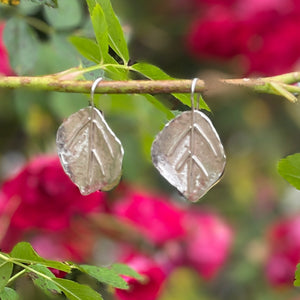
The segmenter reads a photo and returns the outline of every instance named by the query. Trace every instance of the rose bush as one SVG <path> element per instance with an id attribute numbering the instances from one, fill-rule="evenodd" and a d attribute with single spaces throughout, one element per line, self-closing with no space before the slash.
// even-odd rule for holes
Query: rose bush
<path id="1" fill-rule="evenodd" d="M 128 292 L 121 291 L 117 291 L 117 295 L 123 300 L 130 299 L 138 299 L 145 298 L 151 300 L 156 299 L 161 291 L 166 278 L 175 268 L 185 266 L 195 269 L 202 278 L 208 280 L 213 278 L 224 264 L 228 256 L 233 237 L 233 231 L 218 215 L 188 207 L 180 207 L 173 202 L 167 197 L 143 191 L 137 191 L 133 189 L 128 189 L 114 201 L 112 212 L 114 214 L 124 222 L 135 225 L 157 248 L 154 256 L 151 261 L 143 255 L 134 251 L 134 255 L 122 256 L 118 259 L 129 264 L 139 272 L 145 275 L 146 280 L 143 284 L 135 280 L 129 281 L 131 288 Z M 147 293 L 150 289 L 153 293 Z"/>
<path id="2" fill-rule="evenodd" d="M 87 196 L 82 196 L 77 188 L 63 171 L 57 156 L 40 156 L 31 160 L 12 178 L 3 183 L 0 196 L 0 207 L 1 217 L 9 216 L 9 227 L 1 242 L 2 250 L 9 251 L 16 242 L 22 240 L 28 240 L 39 254 L 49 259 L 70 260 L 77 262 L 84 262 L 92 259 L 93 250 L 99 234 L 97 227 L 90 226 L 88 217 L 91 212 L 94 219 L 98 212 L 109 214 L 120 221 L 134 226 L 153 246 L 153 255 L 149 256 L 134 247 L 137 245 L 127 245 L 122 240 L 118 242 L 122 255 L 114 259 L 128 264 L 146 277 L 144 282 L 126 278 L 130 286 L 130 291 L 117 290 L 116 295 L 120 300 L 144 298 L 148 300 L 157 299 L 169 274 L 177 267 L 188 266 L 194 269 L 205 279 L 210 279 L 215 276 L 225 262 L 228 255 L 233 235 L 230 227 L 215 214 L 196 210 L 192 207 L 177 204 L 168 197 L 158 194 L 132 188 L 124 183 L 108 198 L 106 193 L 97 192 Z M 76 218 L 76 216 L 86 216 L 86 218 Z"/>

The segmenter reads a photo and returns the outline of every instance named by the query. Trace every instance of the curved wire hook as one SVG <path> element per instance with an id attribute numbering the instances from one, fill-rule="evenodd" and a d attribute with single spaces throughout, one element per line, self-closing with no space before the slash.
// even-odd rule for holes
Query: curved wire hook
<path id="1" fill-rule="evenodd" d="M 91 97 L 90 104 L 94 109 L 94 93 L 96 88 L 100 81 L 104 80 L 102 79 L 104 78 L 100 77 L 96 79 L 93 83 L 91 87 Z"/>
<path id="2" fill-rule="evenodd" d="M 191 89 L 191 106 L 192 110 L 195 110 L 194 98 L 195 90 L 197 82 L 200 79 L 198 78 L 194 78 L 192 82 Z M 199 110 L 199 104 L 200 98 L 200 94 L 197 95 L 196 104 L 196 110 Z"/>

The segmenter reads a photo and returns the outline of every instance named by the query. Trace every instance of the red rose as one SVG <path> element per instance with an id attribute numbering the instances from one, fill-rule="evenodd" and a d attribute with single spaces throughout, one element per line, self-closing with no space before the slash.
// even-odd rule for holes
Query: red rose
<path id="1" fill-rule="evenodd" d="M 207 57 L 211 58 L 216 57 L 224 59 L 225 58 L 231 58 L 241 51 L 242 43 L 238 38 L 240 30 L 240 22 L 234 13 L 225 7 L 221 7 L 217 6 L 212 8 L 207 14 L 193 23 L 190 29 L 187 40 L 188 48 L 193 55 L 200 57 Z"/>
<path id="2" fill-rule="evenodd" d="M 63 170 L 57 156 L 40 156 L 31 161 L 13 178 L 6 181 L 2 186 L 0 200 L 0 209 L 4 215 L 11 202 L 17 202 L 18 205 L 11 217 L 11 226 L 24 230 L 31 228 L 58 230 L 68 227 L 73 216 L 77 214 L 85 214 L 96 211 L 100 211 L 104 201 L 105 194 L 101 192 L 96 192 L 88 196 L 82 196 L 77 188 L 70 180 Z"/>
<path id="3" fill-rule="evenodd" d="M 5 25 L 4 23 L 0 23 L 0 75 L 8 75 L 6 76 L 14 75 L 14 73 L 10 66 L 8 54 L 5 46 L 3 42 L 3 32 Z"/>
<path id="4" fill-rule="evenodd" d="M 240 58 L 236 66 L 238 69 L 242 69 L 244 74 L 257 73 L 268 75 L 273 75 L 291 71 L 296 68 L 299 63 L 300 55 L 300 43 L 298 38 L 300 31 L 299 21 L 300 15 L 300 8 L 299 1 L 291 1 L 269 0 L 265 1 L 239 0 L 234 1 L 210 0 L 204 0 L 200 2 L 207 4 L 198 8 L 202 12 L 192 24 L 187 35 L 187 43 L 189 51 L 192 55 L 201 59 L 209 58 L 213 60 L 222 59 Z"/>
<path id="5" fill-rule="evenodd" d="M 274 254 L 270 256 L 266 265 L 266 276 L 269 282 L 274 286 L 279 286 L 288 284 L 292 286 L 295 276 L 294 276 L 296 269 L 296 264 L 298 263 L 294 263 L 283 254 Z"/>
<path id="6" fill-rule="evenodd" d="M 125 277 L 125 279 L 128 283 L 130 287 L 128 291 L 116 289 L 116 295 L 118 299 L 123 300 L 154 300 L 158 298 L 160 293 L 162 289 L 163 284 L 166 279 L 166 274 L 162 266 L 152 258 L 136 253 L 132 253 L 130 256 L 122 261 L 132 268 L 145 277 L 144 281 L 140 282 L 135 279 Z"/>
<path id="7" fill-rule="evenodd" d="M 206 279 L 212 278 L 226 261 L 233 237 L 233 233 L 231 229 L 221 218 L 214 214 L 201 212 L 190 206 L 185 209 L 179 208 L 168 199 L 156 195 L 152 195 L 144 192 L 127 192 L 116 201 L 115 207 L 113 212 L 119 217 L 127 222 L 133 223 L 148 239 L 160 246 L 164 253 L 168 258 L 168 269 L 169 271 L 178 266 L 187 265 L 197 270 L 199 274 Z"/>
<path id="8" fill-rule="evenodd" d="M 128 191 L 123 197 L 121 196 L 115 204 L 113 211 L 114 214 L 120 218 L 126 221 L 134 224 L 137 228 L 141 230 L 144 235 L 156 244 L 162 244 L 170 240 L 179 238 L 184 236 L 184 229 L 182 225 L 183 211 L 171 203 L 169 199 L 163 196 L 141 192 Z"/>
<path id="9" fill-rule="evenodd" d="M 300 215 L 287 219 L 281 220 L 272 226 L 269 233 L 269 242 L 270 254 L 268 260 L 266 264 L 266 274 L 267 278 L 272 285 L 280 285 L 287 284 L 292 286 L 294 278 L 296 267 L 300 260 Z"/>
<path id="10" fill-rule="evenodd" d="M 206 279 L 210 279 L 216 275 L 220 268 L 225 262 L 227 258 L 232 241 L 233 233 L 230 227 L 219 217 L 210 213 L 196 212 L 188 212 L 185 217 L 185 224 L 188 233 L 184 243 L 184 248 L 183 255 L 185 255 L 186 263 L 198 271 L 199 274 Z"/>
<path id="11" fill-rule="evenodd" d="M 250 73 L 258 72 L 262 74 L 279 74 L 293 71 L 299 63 L 300 57 L 300 43 L 299 38 L 294 38 L 300 34 L 300 14 L 295 18 L 289 17 L 281 18 L 281 21 L 274 20 L 274 23 L 268 25 L 272 26 L 272 30 L 261 34 L 262 45 L 257 49 L 249 53 L 249 61 L 250 65 L 249 70 Z"/>

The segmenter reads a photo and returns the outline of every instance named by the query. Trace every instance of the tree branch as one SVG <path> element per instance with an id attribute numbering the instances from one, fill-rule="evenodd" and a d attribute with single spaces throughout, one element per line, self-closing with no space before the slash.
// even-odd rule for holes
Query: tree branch
<path id="1" fill-rule="evenodd" d="M 195 92 L 204 92 L 221 84 L 227 86 L 233 86 L 250 88 L 256 92 L 280 95 L 292 102 L 297 102 L 296 95 L 300 94 L 300 86 L 294 84 L 300 82 L 300 72 L 293 72 L 272 77 L 258 78 L 226 79 L 218 79 L 214 82 L 210 82 L 209 86 L 204 80 L 198 80 L 196 85 Z M 84 80 L 75 80 L 76 70 L 73 74 L 65 72 L 46 76 L 36 77 L 0 77 L 0 87 L 14 89 L 23 87 L 41 90 L 74 93 L 90 93 L 91 87 L 93 82 Z M 118 81 L 101 81 L 95 91 L 95 93 L 102 94 L 156 94 L 179 93 L 190 93 L 191 89 L 192 80 L 140 80 Z"/>

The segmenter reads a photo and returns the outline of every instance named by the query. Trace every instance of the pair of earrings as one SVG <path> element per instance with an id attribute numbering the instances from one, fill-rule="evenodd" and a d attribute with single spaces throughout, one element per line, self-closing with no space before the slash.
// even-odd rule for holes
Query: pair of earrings
<path id="1" fill-rule="evenodd" d="M 194 101 L 194 92 L 198 78 L 194 78 L 191 88 L 191 110 L 182 113 L 174 119 L 170 121 L 156 137 L 151 150 L 153 163 L 163 177 L 179 190 L 188 200 L 194 202 L 201 198 L 208 190 L 220 180 L 226 164 L 226 159 L 223 147 L 219 137 L 209 118 L 199 110 L 199 101 L 200 95 L 197 96 L 196 107 Z M 72 181 L 78 186 L 82 195 L 87 195 L 97 190 L 108 191 L 118 184 L 120 179 L 124 151 L 121 143 L 107 124 L 102 114 L 94 105 L 93 97 L 95 89 L 102 78 L 98 78 L 93 84 L 91 90 L 91 105 L 73 114 L 65 120 L 58 130 L 56 140 L 58 153 L 63 168 Z"/>

